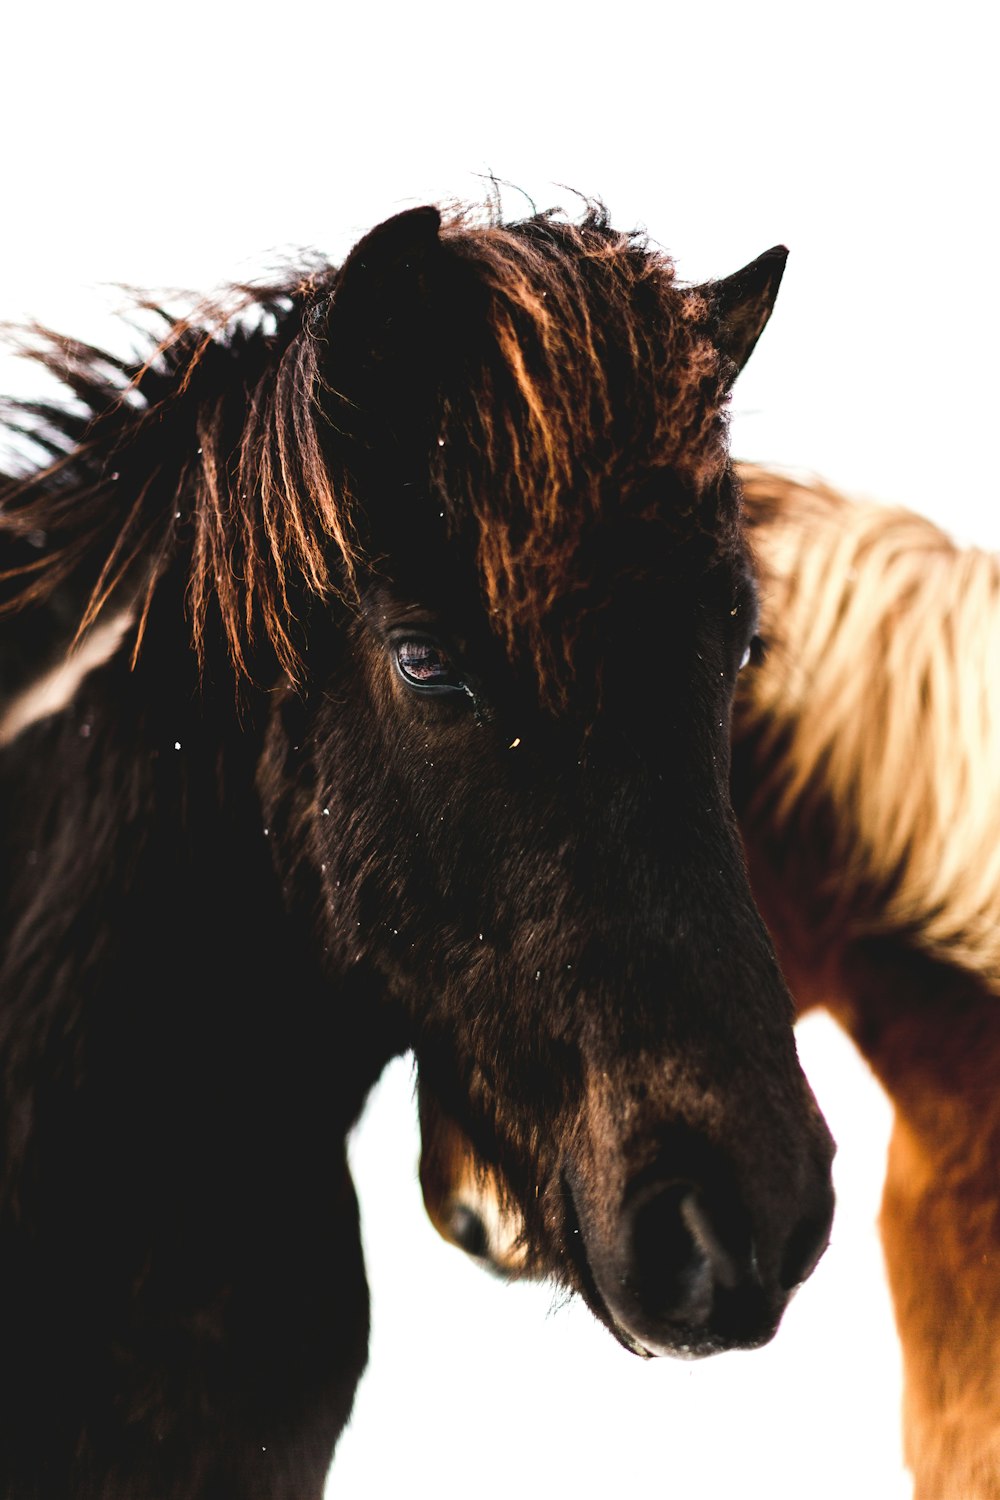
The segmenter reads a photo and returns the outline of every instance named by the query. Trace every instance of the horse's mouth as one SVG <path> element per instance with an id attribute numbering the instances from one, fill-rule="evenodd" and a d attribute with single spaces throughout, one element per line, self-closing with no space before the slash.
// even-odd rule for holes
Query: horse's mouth
<path id="1" fill-rule="evenodd" d="M 566 1250 L 579 1282 L 579 1289 L 591 1311 L 608 1329 L 623 1348 L 641 1358 L 648 1359 L 656 1357 L 655 1351 L 648 1349 L 614 1317 L 600 1292 L 589 1261 L 572 1191 L 567 1177 L 564 1172 L 561 1176 L 562 1197 L 564 1208 L 564 1229 Z"/>

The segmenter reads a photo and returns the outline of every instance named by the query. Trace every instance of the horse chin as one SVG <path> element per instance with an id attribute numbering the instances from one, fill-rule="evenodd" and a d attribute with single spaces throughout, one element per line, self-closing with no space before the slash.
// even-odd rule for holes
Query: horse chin
<path id="1" fill-rule="evenodd" d="M 678 1329 L 675 1342 L 662 1342 L 647 1336 L 644 1343 L 626 1332 L 624 1339 L 619 1336 L 619 1342 L 648 1358 L 667 1357 L 684 1360 L 698 1360 L 737 1349 L 747 1351 L 764 1346 L 774 1337 L 780 1320 L 775 1319 L 771 1324 L 755 1332 L 748 1331 L 730 1338 Z"/>
<path id="2" fill-rule="evenodd" d="M 608 1329 L 619 1344 L 629 1352 L 643 1359 L 669 1358 L 694 1361 L 738 1349 L 748 1351 L 767 1345 L 776 1333 L 780 1317 L 769 1320 L 755 1330 L 747 1329 L 724 1335 L 691 1330 L 678 1326 L 676 1330 L 658 1330 L 656 1337 L 644 1330 L 641 1334 L 629 1328 L 613 1314 L 591 1280 L 591 1288 L 582 1294 L 590 1310 Z"/>

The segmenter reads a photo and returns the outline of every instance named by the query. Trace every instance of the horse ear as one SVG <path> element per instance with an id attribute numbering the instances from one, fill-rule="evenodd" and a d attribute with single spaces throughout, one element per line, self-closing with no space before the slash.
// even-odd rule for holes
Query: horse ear
<path id="1" fill-rule="evenodd" d="M 439 231 L 442 219 L 436 207 L 426 206 L 405 211 L 376 226 L 355 245 L 336 274 L 329 297 L 316 306 L 312 319 L 312 331 L 322 336 L 327 346 L 323 358 L 327 382 L 333 389 L 326 399 L 331 406 L 339 400 L 337 426 L 343 433 L 360 433 L 377 412 L 393 412 L 397 424 L 403 420 L 402 413 L 416 403 L 402 394 L 408 382 L 411 389 L 416 369 L 427 370 L 434 351 L 431 324 L 443 260 Z"/>
<path id="2" fill-rule="evenodd" d="M 747 362 L 772 312 L 788 255 L 787 248 L 779 245 L 767 251 L 743 268 L 725 279 L 706 285 L 700 289 L 710 298 L 719 321 L 717 343 L 722 353 L 732 362 L 733 368 L 728 384 L 732 384 Z"/>
<path id="3" fill-rule="evenodd" d="M 330 295 L 317 305 L 312 314 L 312 329 L 329 340 L 331 362 L 344 366 L 340 378 L 349 384 L 411 351 L 416 344 L 426 346 L 429 309 L 439 277 L 441 254 L 439 232 L 442 217 L 433 205 L 404 211 L 375 227 L 355 245 L 334 277 Z"/>
<path id="4" fill-rule="evenodd" d="M 394 285 L 404 284 L 412 297 L 412 280 L 420 280 L 430 258 L 438 248 L 441 216 L 437 208 L 429 205 L 404 211 L 384 221 L 364 236 L 353 248 L 341 268 L 335 287 L 335 302 L 381 300 Z"/>
<path id="5" fill-rule="evenodd" d="M 391 262 L 405 261 L 408 255 L 422 252 L 429 244 L 437 242 L 441 221 L 440 211 L 431 204 L 400 212 L 384 221 L 366 234 L 352 250 L 343 268 L 346 274 L 348 267 L 377 268 Z"/>

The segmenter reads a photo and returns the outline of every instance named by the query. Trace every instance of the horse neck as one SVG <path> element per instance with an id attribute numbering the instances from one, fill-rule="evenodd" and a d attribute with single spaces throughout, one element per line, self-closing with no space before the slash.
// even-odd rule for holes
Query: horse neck
<path id="1" fill-rule="evenodd" d="M 203 681 L 188 640 L 169 633 L 154 619 L 134 669 L 128 635 L 109 660 L 86 675 L 66 707 L 23 730 L 0 754 L 4 945 L 0 958 L 0 1048 L 18 1033 L 61 1055 L 38 1060 L 36 1075 L 68 1065 L 77 1034 L 95 1037 L 95 1013 L 104 1017 L 106 1034 L 132 1038 L 141 1052 L 161 1047 L 182 1074 L 191 1069 L 190 1051 L 200 1054 L 199 1075 L 224 1074 L 241 1055 L 250 1071 L 272 1071 L 286 1054 L 290 1078 L 316 1067 L 315 1089 L 330 1100 L 326 1129 L 349 1123 L 394 1046 L 377 1024 L 378 998 L 369 979 L 324 974 L 300 913 L 285 898 L 255 785 L 266 695 L 248 693 L 238 703 L 232 681 Z"/>
<path id="2" fill-rule="evenodd" d="M 137 929 L 178 920 L 196 888 L 240 868 L 232 856 L 232 830 L 245 825 L 250 815 L 249 745 L 237 734 L 232 751 L 197 692 L 193 662 L 165 667 L 172 653 L 157 647 L 132 671 L 127 636 L 105 662 L 84 673 L 65 705 L 54 709 L 43 701 L 39 718 L 20 727 L 15 722 L 0 761 L 0 784 L 5 805 L 4 842 L 8 965 L 22 963 L 31 951 L 39 987 L 45 987 L 40 951 L 30 932 L 47 931 L 53 963 L 86 966 L 89 948 L 83 913 L 87 913 L 106 970 L 111 949 L 121 937 L 123 911 Z"/>

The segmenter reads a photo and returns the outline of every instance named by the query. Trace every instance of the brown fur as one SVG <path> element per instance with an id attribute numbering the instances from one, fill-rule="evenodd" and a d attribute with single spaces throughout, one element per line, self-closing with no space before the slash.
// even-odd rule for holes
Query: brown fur
<path id="1" fill-rule="evenodd" d="M 936 526 L 909 512 L 847 501 L 821 485 L 804 486 L 754 469 L 743 474 L 761 573 L 767 654 L 747 684 L 737 716 L 737 795 L 755 892 L 798 1005 L 825 1004 L 846 1027 L 888 1091 L 896 1112 L 880 1225 L 905 1364 L 904 1438 L 917 1500 L 1000 1500 L 1000 1202 L 996 1182 L 1000 1129 L 996 1082 L 1000 1058 L 1000 690 L 1000 564 L 993 555 L 953 544 Z"/>

